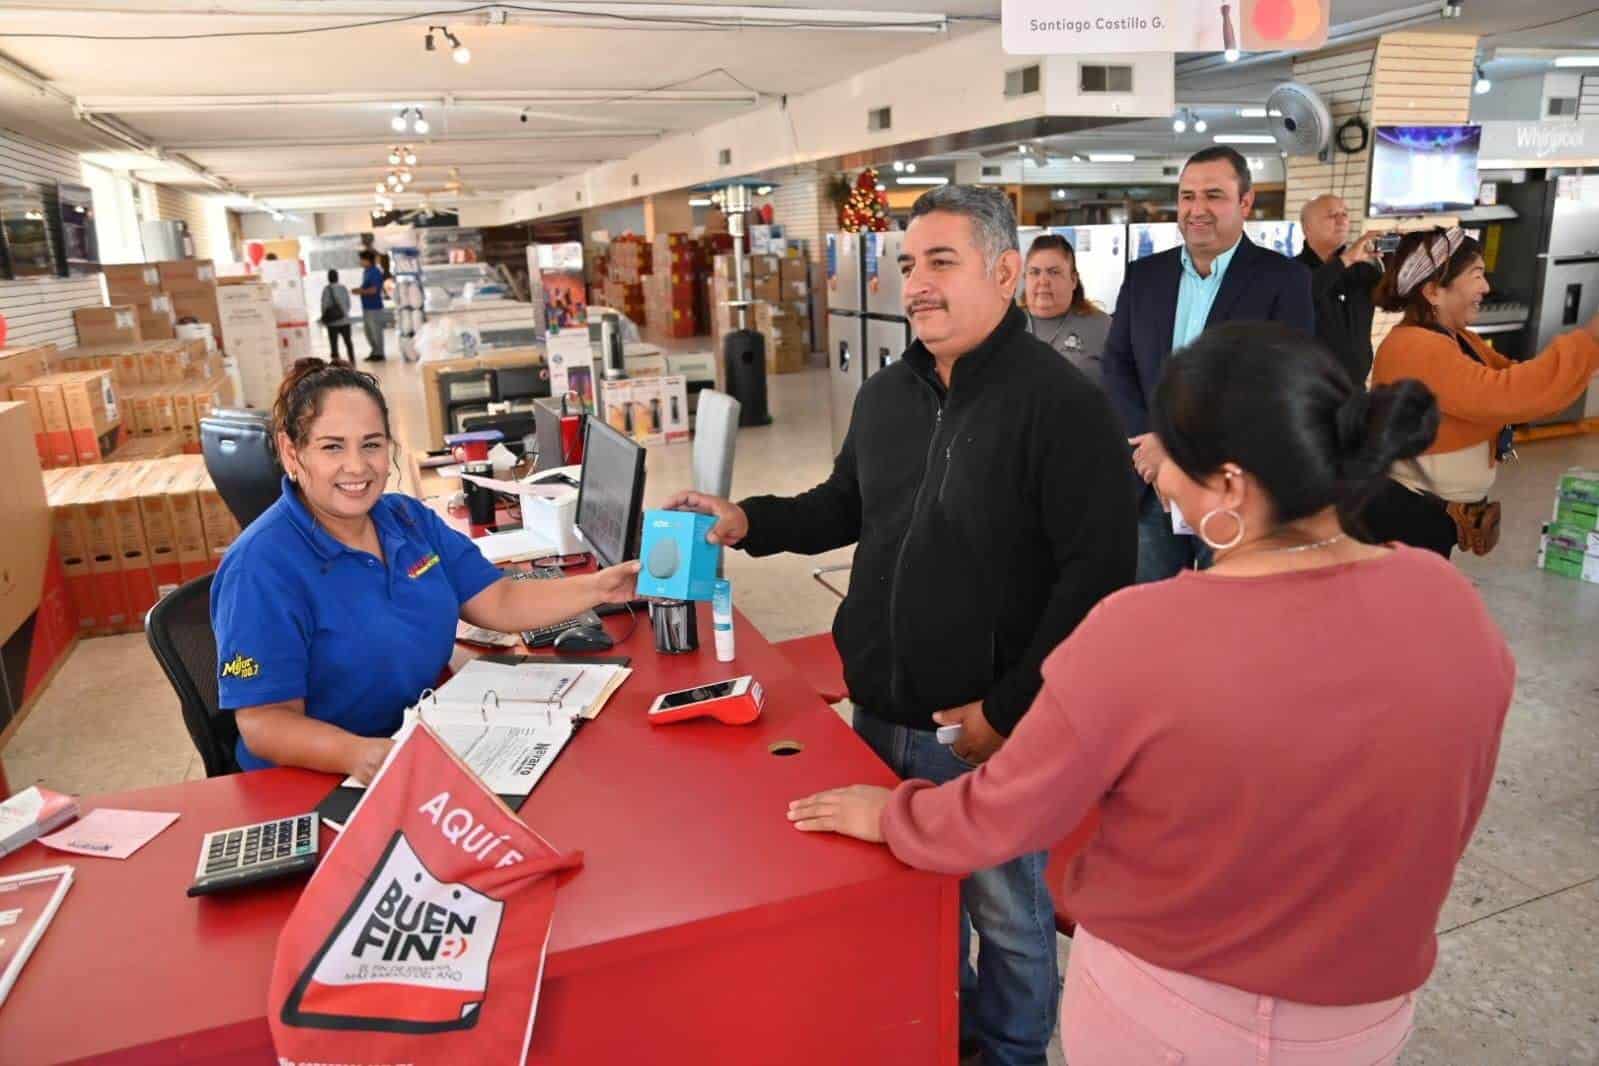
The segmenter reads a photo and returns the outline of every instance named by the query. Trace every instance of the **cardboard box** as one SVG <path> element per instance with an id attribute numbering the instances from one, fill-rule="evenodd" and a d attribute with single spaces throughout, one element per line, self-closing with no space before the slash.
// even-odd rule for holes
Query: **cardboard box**
<path id="1" fill-rule="evenodd" d="M 120 472 L 115 466 L 100 465 L 86 468 L 75 499 L 84 519 L 97 614 L 93 633 L 103 635 L 125 632 L 129 623 L 128 591 L 121 564 L 114 505 L 114 488 Z"/>
<path id="2" fill-rule="evenodd" d="M 200 283 L 214 286 L 216 279 L 216 273 L 213 261 L 209 259 L 182 259 L 156 263 L 161 288 L 166 289 Z"/>
<path id="3" fill-rule="evenodd" d="M 184 451 L 184 442 L 180 433 L 169 433 L 149 436 L 125 437 L 111 458 L 118 462 L 147 461 L 181 455 Z"/>
<path id="4" fill-rule="evenodd" d="M 785 256 L 780 260 L 779 267 L 780 280 L 786 285 L 797 283 L 802 283 L 809 287 L 809 260 L 798 256 Z"/>
<path id="5" fill-rule="evenodd" d="M 199 469 L 196 494 L 200 509 L 203 532 L 208 552 L 218 566 L 222 556 L 241 533 L 239 524 L 221 496 L 209 474 L 202 465 Z"/>
<path id="6" fill-rule="evenodd" d="M 148 299 L 137 304 L 140 332 L 144 341 L 176 339 L 176 313 L 169 296 L 164 293 L 156 293 Z"/>
<path id="7" fill-rule="evenodd" d="M 163 462 L 169 474 L 165 484 L 165 498 L 171 515 L 177 551 L 181 581 L 185 582 L 216 569 L 206 544 L 204 528 L 198 497 L 199 477 L 205 468 L 199 457 L 181 456 Z"/>
<path id="8" fill-rule="evenodd" d="M 681 375 L 673 374 L 658 379 L 662 403 L 660 427 L 665 443 L 669 444 L 683 442 L 690 439 L 689 409 L 686 378 Z"/>
<path id="9" fill-rule="evenodd" d="M 153 427 L 149 435 L 174 434 L 179 433 L 174 392 L 174 388 L 167 386 L 152 386 L 150 400 L 150 408 L 153 419 Z"/>
<path id="10" fill-rule="evenodd" d="M 123 627 L 124 632 L 142 631 L 144 617 L 157 600 L 157 589 L 136 490 L 137 484 L 147 469 L 148 464 L 143 462 L 119 462 L 107 466 L 112 472 L 107 488 L 113 513 L 127 604 L 128 615 Z"/>
<path id="11" fill-rule="evenodd" d="M 44 475 L 33 454 L 31 417 L 21 404 L 0 403 L 0 454 L 8 458 L 0 467 L 0 568 L 0 660 L 6 665 L 0 681 L 0 735 L 17 725 L 77 640 L 76 617 L 59 557 L 53 545 L 51 512 L 47 500 Z"/>
<path id="12" fill-rule="evenodd" d="M 78 503 L 77 497 L 85 477 L 99 468 L 61 468 L 45 472 L 45 484 L 51 513 L 54 542 L 62 563 L 68 594 L 73 610 L 75 629 L 84 634 L 95 632 L 103 613 L 91 564 L 86 517 Z"/>
<path id="13" fill-rule="evenodd" d="M 101 266 L 108 288 L 126 288 L 159 290 L 161 286 L 161 279 L 158 265 L 146 263 L 132 264 L 105 264 Z"/>
<path id="14" fill-rule="evenodd" d="M 600 396 L 604 421 L 619 432 L 631 438 L 633 434 L 631 401 L 634 382 L 629 380 L 603 381 Z"/>
<path id="15" fill-rule="evenodd" d="M 57 358 L 57 350 L 54 344 L 0 348 L 0 401 L 9 401 L 11 386 L 51 373 Z"/>
<path id="16" fill-rule="evenodd" d="M 168 285 L 163 289 L 170 297 L 180 325 L 188 318 L 209 326 L 219 345 L 226 349 L 228 338 L 221 321 L 217 295 L 217 287 L 213 281 L 208 283 L 196 282 L 185 282 L 181 286 Z M 178 336 L 183 337 L 183 332 L 180 328 Z"/>
<path id="17" fill-rule="evenodd" d="M 774 304 L 783 302 L 783 287 L 776 275 L 769 275 L 756 280 L 752 286 L 753 300 Z"/>
<path id="18" fill-rule="evenodd" d="M 631 387 L 629 422 L 633 439 L 642 445 L 647 445 L 663 443 L 665 439 L 661 426 L 665 413 L 659 377 L 632 379 Z"/>
<path id="19" fill-rule="evenodd" d="M 766 278 L 780 280 L 780 257 L 772 254 L 758 254 L 750 256 L 750 275 L 758 280 Z"/>
<path id="20" fill-rule="evenodd" d="M 136 344 L 142 341 L 137 307 L 129 304 L 111 306 L 78 308 L 73 311 L 74 320 L 80 345 L 87 346 L 122 344 Z"/>
<path id="21" fill-rule="evenodd" d="M 138 504 L 145 532 L 149 555 L 150 567 L 158 596 L 164 596 L 183 583 L 172 514 L 167 495 L 172 468 L 162 462 L 150 462 L 145 465 L 143 472 L 130 489 Z"/>
<path id="22" fill-rule="evenodd" d="M 637 596 L 676 600 L 709 600 L 717 577 L 721 554 L 720 546 L 707 542 L 706 536 L 716 523 L 714 516 L 682 511 L 648 510 L 644 514 L 640 553 L 641 569 L 637 584 Z"/>
<path id="23" fill-rule="evenodd" d="M 33 413 L 32 421 L 35 432 L 36 450 L 43 468 L 68 467 L 77 465 L 70 423 L 68 419 L 64 398 L 59 388 L 50 383 L 50 375 L 13 387 L 13 398 L 24 402 Z"/>
<path id="24" fill-rule="evenodd" d="M 57 393 L 68 425 L 68 439 L 73 455 L 72 462 L 56 462 L 58 466 L 99 463 L 116 447 L 122 420 L 111 370 L 82 370 L 56 373 L 36 380 L 45 413 L 47 433 L 55 433 L 50 421 L 55 417 L 55 401 L 45 397 L 47 392 Z"/>
<path id="25" fill-rule="evenodd" d="M 279 353 L 282 364 L 286 369 L 291 368 L 299 360 L 312 357 L 312 351 L 309 326 L 288 326 L 278 325 L 276 329 Z"/>

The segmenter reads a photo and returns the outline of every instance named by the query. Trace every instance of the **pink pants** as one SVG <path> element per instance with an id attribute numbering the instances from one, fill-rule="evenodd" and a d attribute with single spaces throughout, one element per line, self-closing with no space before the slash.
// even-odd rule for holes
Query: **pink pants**
<path id="1" fill-rule="evenodd" d="M 1098 938 L 1079 926 L 1073 939 L 1061 1010 L 1062 1043 L 1069 1066 L 1388 1066 L 1395 1063 L 1412 1030 L 1415 993 L 1379 1003 L 1350 1006 L 1313 1006 L 1257 995 L 1225 985 L 1153 966 Z"/>

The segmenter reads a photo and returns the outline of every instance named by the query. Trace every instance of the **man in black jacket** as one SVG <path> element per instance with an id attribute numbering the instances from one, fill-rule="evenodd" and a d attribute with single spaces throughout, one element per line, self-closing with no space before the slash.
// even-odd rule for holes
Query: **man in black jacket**
<path id="1" fill-rule="evenodd" d="M 1364 388 L 1374 359 L 1371 339 L 1373 316 L 1372 292 L 1382 279 L 1382 260 L 1375 247 L 1377 232 L 1368 231 L 1350 245 L 1350 215 L 1343 200 L 1333 195 L 1322 195 L 1307 203 L 1300 214 L 1306 245 L 1296 258 L 1311 271 L 1312 294 L 1315 305 L 1317 337 L 1334 353 L 1358 387 Z"/>
<path id="2" fill-rule="evenodd" d="M 833 623 L 860 734 L 899 775 L 944 782 L 972 769 L 999 749 L 1041 687 L 1040 664 L 1101 598 L 1132 581 L 1136 559 L 1135 502 L 1125 439 L 1101 390 L 1027 330 L 1026 316 L 1012 302 L 1021 267 L 1012 208 L 999 191 L 946 185 L 916 203 L 900 260 L 906 310 L 919 339 L 894 363 L 864 382 L 830 478 L 796 498 L 756 497 L 737 504 L 689 492 L 667 504 L 717 515 L 711 538 L 759 556 L 787 551 L 814 554 L 856 543 L 849 591 Z M 1046 854 L 1036 853 L 970 877 L 963 885 L 963 906 L 981 941 L 977 974 L 965 967 L 966 925 L 962 922 L 962 1041 L 980 1048 L 987 1066 L 1045 1062 L 1058 996 L 1051 901 L 1042 878 Z M 960 737 L 947 747 L 936 740 L 934 729 L 960 725 Z"/>

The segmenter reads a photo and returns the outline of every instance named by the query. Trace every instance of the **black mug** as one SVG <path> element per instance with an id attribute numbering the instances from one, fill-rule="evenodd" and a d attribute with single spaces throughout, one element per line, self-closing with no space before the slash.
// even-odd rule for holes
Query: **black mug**
<path id="1" fill-rule="evenodd" d="M 699 648 L 697 628 L 697 608 L 695 602 L 676 600 L 651 600 L 648 606 L 654 634 L 656 651 L 665 654 L 681 654 L 695 651 Z"/>
<path id="2" fill-rule="evenodd" d="M 495 523 L 496 505 L 495 494 L 493 490 L 463 478 L 463 484 L 470 522 L 475 526 L 491 526 Z M 463 465 L 463 472 L 474 476 L 491 477 L 493 473 L 492 465 L 487 462 L 471 462 Z"/>

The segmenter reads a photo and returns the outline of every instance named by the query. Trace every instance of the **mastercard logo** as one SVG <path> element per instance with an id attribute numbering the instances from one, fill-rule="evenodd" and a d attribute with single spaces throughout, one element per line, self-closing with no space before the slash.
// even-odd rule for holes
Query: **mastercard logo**
<path id="1" fill-rule="evenodd" d="M 1329 0 L 1243 0 L 1240 27 L 1245 50 L 1252 51 L 1286 48 L 1312 48 L 1323 44 L 1327 37 L 1329 21 Z"/>

